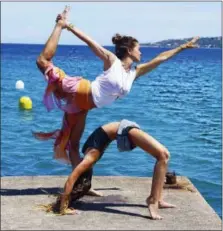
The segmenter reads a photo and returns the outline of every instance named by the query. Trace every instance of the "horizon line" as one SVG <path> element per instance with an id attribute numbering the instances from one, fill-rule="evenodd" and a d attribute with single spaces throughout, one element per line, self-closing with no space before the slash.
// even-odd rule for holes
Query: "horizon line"
<path id="1" fill-rule="evenodd" d="M 37 44 L 32 43 L 34 44 L 30 43 L 1 43 L 1 45 L 39 45 L 43 46 L 46 44 L 41 44 L 35 43 Z M 83 46 L 88 47 L 88 45 L 72 44 L 58 44 L 58 46 Z M 155 47 L 144 44 L 139 44 L 143 47 L 147 47 L 156 49 L 159 48 L 167 49 L 167 47 Z M 199 49 L 222 49 L 222 47 L 214 47 L 210 48 L 204 47 L 199 47 Z M 114 47 L 114 45 L 101 45 L 103 46 Z"/>
<path id="2" fill-rule="evenodd" d="M 144 45 L 148 43 L 154 44 L 153 43 L 161 42 L 169 40 L 181 40 L 193 38 L 193 35 L 192 37 L 182 38 L 172 38 L 160 40 L 153 42 L 140 42 L 138 43 Z M 44 45 L 47 43 L 34 43 L 36 42 L 32 43 L 20 42 L 19 43 L 15 42 L 1 42 L 1 44 L 9 44 L 26 45 Z M 81 44 L 59 44 L 57 45 L 68 46 L 73 46 L 71 45 L 80 46 L 87 46 L 89 45 Z M 200 39 L 203 38 L 216 38 L 221 37 L 222 39 L 222 35 L 218 35 L 220 36 L 204 36 L 200 37 Z M 114 44 L 100 44 L 103 46 L 114 46 Z"/>

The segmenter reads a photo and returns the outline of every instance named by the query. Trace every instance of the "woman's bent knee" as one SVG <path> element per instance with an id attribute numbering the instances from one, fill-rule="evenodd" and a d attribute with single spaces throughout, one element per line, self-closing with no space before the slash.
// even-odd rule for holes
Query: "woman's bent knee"
<path id="1" fill-rule="evenodd" d="M 40 55 L 37 59 L 36 62 L 37 67 L 41 70 L 40 71 L 44 73 L 48 66 L 49 62 L 50 61 L 47 61 L 44 57 Z"/>
<path id="2" fill-rule="evenodd" d="M 160 161 L 162 161 L 166 164 L 167 164 L 170 158 L 170 154 L 168 150 L 165 148 L 161 150 L 159 155 L 157 159 Z"/>

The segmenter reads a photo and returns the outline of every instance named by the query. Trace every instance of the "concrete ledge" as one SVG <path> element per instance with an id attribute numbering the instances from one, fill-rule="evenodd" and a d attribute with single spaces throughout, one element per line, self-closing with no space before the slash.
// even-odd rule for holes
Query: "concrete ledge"
<path id="1" fill-rule="evenodd" d="M 164 188 L 164 197 L 166 201 L 177 205 L 177 208 L 159 210 L 164 219 L 159 221 L 149 220 L 148 211 L 144 200 L 148 196 L 151 186 L 151 178 L 145 177 L 125 177 L 111 176 L 93 177 L 92 187 L 104 193 L 104 197 L 98 197 L 86 196 L 76 203 L 76 207 L 81 213 L 76 215 L 57 216 L 53 214 L 48 214 L 34 206 L 41 204 L 47 204 L 55 201 L 55 196 L 63 187 L 67 176 L 32 176 L 30 177 L 1 177 L 1 230 L 221 230 L 222 221 L 212 208 L 208 204 L 201 195 L 187 178 L 177 176 L 178 182 L 187 182 L 183 189 L 169 188 Z M 186 190 L 191 187 L 195 190 Z"/>

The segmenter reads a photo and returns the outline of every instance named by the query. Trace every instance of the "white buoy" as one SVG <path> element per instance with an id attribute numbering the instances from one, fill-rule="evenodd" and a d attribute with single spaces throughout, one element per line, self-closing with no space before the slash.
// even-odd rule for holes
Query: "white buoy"
<path id="1" fill-rule="evenodd" d="M 22 80 L 18 80 L 16 83 L 16 89 L 22 90 L 23 88 L 24 90 L 24 82 Z"/>

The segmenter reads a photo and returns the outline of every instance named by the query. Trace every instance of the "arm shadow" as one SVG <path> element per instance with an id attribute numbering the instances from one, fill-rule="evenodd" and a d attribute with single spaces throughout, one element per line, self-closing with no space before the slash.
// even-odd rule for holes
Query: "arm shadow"
<path id="1" fill-rule="evenodd" d="M 33 195 L 37 195 L 52 194 L 50 195 L 58 194 L 62 192 L 62 188 L 56 187 L 51 188 L 39 187 L 41 188 L 36 188 L 18 189 L 7 189 L 1 188 L 0 193 L 1 196 L 18 196 Z"/>

